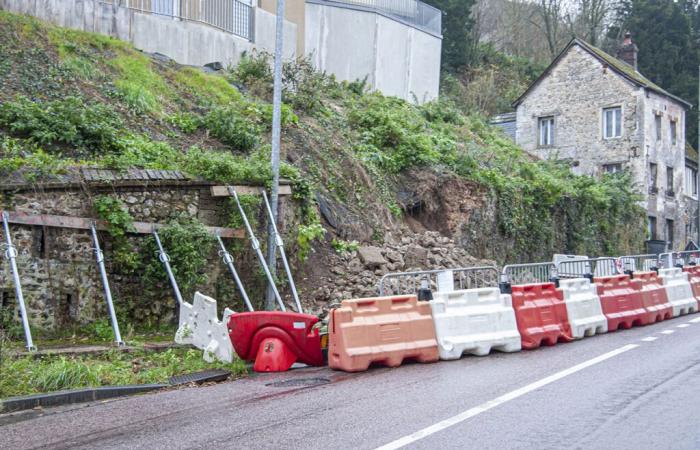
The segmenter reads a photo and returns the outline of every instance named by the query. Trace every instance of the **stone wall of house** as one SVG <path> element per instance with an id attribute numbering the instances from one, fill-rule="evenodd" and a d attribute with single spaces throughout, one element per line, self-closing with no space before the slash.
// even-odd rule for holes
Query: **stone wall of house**
<path id="1" fill-rule="evenodd" d="M 679 103 L 636 86 L 619 75 L 578 45 L 574 45 L 539 83 L 530 92 L 517 107 L 516 141 L 524 150 L 544 159 L 550 158 L 567 161 L 575 173 L 598 176 L 604 172 L 604 166 L 617 164 L 631 172 L 634 185 L 643 197 L 643 207 L 647 208 L 650 216 L 657 217 L 657 238 L 664 239 L 665 219 L 674 220 L 674 249 L 683 246 L 686 240 L 682 196 L 684 185 L 684 110 Z M 603 139 L 603 108 L 620 106 L 622 110 L 622 137 Z M 554 116 L 554 137 L 552 146 L 539 146 L 538 118 Z M 657 178 L 658 194 L 649 195 L 649 163 L 657 163 Z M 666 195 L 665 186 L 667 165 L 674 168 L 674 196 Z M 663 115 L 663 135 L 661 140 L 656 140 L 654 116 L 657 112 Z M 678 120 L 677 145 L 670 145 L 669 118 Z"/>
<path id="2" fill-rule="evenodd" d="M 33 327 L 49 330 L 92 322 L 108 315 L 89 230 L 10 224 L 11 235 L 19 254 L 17 259 L 30 321 Z M 97 217 L 92 208 L 92 199 L 98 195 L 108 195 L 121 199 L 128 209 L 135 221 L 164 224 L 174 217 L 183 215 L 196 218 L 207 226 L 226 226 L 228 211 L 225 197 L 212 197 L 209 184 L 166 182 L 151 185 L 136 183 L 125 186 L 77 186 L 46 188 L 30 187 L 0 191 L 1 209 L 32 214 L 46 214 L 90 218 Z M 136 320 L 150 321 L 157 316 L 163 323 L 171 320 L 176 312 L 175 301 L 165 277 L 157 295 L 149 297 L 147 302 L 143 301 L 144 286 L 139 273 L 126 275 L 113 265 L 111 260 L 112 240 L 106 232 L 99 232 L 101 245 L 105 254 L 109 280 L 117 310 L 123 310 L 127 301 L 138 305 L 133 312 Z M 227 305 L 235 308 L 240 301 L 234 284 L 216 251 L 208 256 L 207 281 L 200 288 L 209 295 L 227 300 Z M 255 279 L 254 260 L 248 245 L 243 245 L 239 239 L 224 239 L 236 258 L 244 279 L 253 285 L 260 280 Z M 9 264 L 3 259 L 0 274 L 0 299 L 2 306 L 18 312 Z M 129 239 L 138 252 L 149 235 L 130 235 Z M 262 215 L 251 219 L 255 222 L 266 223 Z"/>

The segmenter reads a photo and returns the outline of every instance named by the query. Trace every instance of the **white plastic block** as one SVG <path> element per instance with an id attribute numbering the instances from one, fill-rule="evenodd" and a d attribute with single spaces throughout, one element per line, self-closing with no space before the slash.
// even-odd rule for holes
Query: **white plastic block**
<path id="1" fill-rule="evenodd" d="M 501 294 L 498 288 L 481 288 L 474 289 L 435 293 L 434 298 L 430 303 L 437 336 L 440 358 L 445 360 L 459 359 L 465 352 L 476 355 L 486 355 L 493 349 L 505 352 L 521 351 L 521 338 L 518 330 L 511 295 Z"/>
<path id="2" fill-rule="evenodd" d="M 606 333 L 608 330 L 607 320 L 603 313 L 601 304 L 595 284 L 591 283 L 589 279 L 585 278 L 578 278 L 574 279 L 564 279 L 559 281 L 559 285 L 566 305 L 567 313 L 573 337 L 577 339 L 597 334 Z"/>
<path id="3" fill-rule="evenodd" d="M 679 268 L 671 268 L 669 269 L 659 269 L 659 277 L 663 280 L 663 285 L 666 290 L 669 302 L 673 308 L 673 317 L 685 314 L 694 313 L 698 311 L 698 304 L 693 294 L 691 285 L 688 280 L 688 274 Z"/>
<path id="4" fill-rule="evenodd" d="M 223 315 L 223 320 L 218 320 L 217 301 L 196 291 L 192 305 L 184 301 L 180 308 L 179 326 L 175 336 L 175 342 L 182 344 L 190 344 L 204 351 L 203 357 L 207 362 L 212 362 L 216 359 L 225 362 L 232 362 L 234 353 L 233 347 L 229 337 L 227 323 L 229 318 L 234 312 L 226 308 Z"/>
<path id="5" fill-rule="evenodd" d="M 451 270 L 445 270 L 437 274 L 437 291 L 448 292 L 454 291 L 454 272 Z"/>

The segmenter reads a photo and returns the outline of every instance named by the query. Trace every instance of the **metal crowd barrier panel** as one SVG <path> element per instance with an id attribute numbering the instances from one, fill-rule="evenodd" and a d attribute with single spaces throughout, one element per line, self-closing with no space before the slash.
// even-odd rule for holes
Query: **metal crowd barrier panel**
<path id="1" fill-rule="evenodd" d="M 380 296 L 408 294 L 416 294 L 424 283 L 432 290 L 436 290 L 440 287 L 444 290 L 457 290 L 498 286 L 498 269 L 493 266 L 478 266 L 478 267 L 442 269 L 385 274 L 380 280 L 378 290 Z"/>
<path id="2" fill-rule="evenodd" d="M 501 283 L 515 285 L 535 283 L 544 283 L 557 276 L 556 265 L 552 262 L 544 262 L 540 263 L 518 264 L 512 264 L 504 266 L 501 275 Z"/>
<path id="3" fill-rule="evenodd" d="M 647 272 L 659 267 L 658 264 L 658 255 L 654 254 L 643 254 L 641 255 L 627 255 L 619 257 L 623 271 L 639 272 L 643 271 Z"/>
<path id="4" fill-rule="evenodd" d="M 602 258 L 592 258 L 585 260 L 579 260 L 563 261 L 558 264 L 557 269 L 557 276 L 560 278 L 572 278 L 609 276 L 624 273 L 622 262 L 619 258 L 604 257 Z"/>
<path id="5" fill-rule="evenodd" d="M 700 251 L 687 251 L 663 253 L 658 256 L 658 268 L 671 268 L 677 265 L 687 266 L 685 265 L 700 265 Z"/>

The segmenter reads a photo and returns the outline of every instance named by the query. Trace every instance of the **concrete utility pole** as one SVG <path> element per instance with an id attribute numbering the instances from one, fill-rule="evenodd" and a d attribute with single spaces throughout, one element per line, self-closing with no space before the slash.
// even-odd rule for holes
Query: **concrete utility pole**
<path id="1" fill-rule="evenodd" d="M 271 163 L 273 176 L 270 200 L 273 218 L 271 220 L 276 221 L 278 216 L 278 202 L 280 155 L 281 125 L 282 61 L 284 30 L 284 20 L 285 0 L 277 0 L 276 17 L 276 33 L 273 78 L 273 108 L 271 154 Z M 268 223 L 268 266 L 273 278 L 276 274 L 276 236 L 274 223 Z M 268 284 L 265 306 L 267 310 L 273 310 L 275 306 L 275 295 L 273 285 Z"/>

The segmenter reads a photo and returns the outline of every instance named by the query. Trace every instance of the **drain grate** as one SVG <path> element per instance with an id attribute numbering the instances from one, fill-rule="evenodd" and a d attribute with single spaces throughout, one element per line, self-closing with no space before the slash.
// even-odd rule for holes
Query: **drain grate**
<path id="1" fill-rule="evenodd" d="M 330 383 L 330 380 L 326 378 L 315 377 L 311 378 L 298 378 L 279 381 L 268 383 L 264 385 L 271 387 L 304 387 L 317 386 L 325 384 Z"/>
<path id="2" fill-rule="evenodd" d="M 169 380 L 169 385 L 178 385 L 192 383 L 200 384 L 206 382 L 216 382 L 225 381 L 231 374 L 231 372 L 227 370 L 215 369 L 217 370 L 208 370 L 171 377 Z"/>

